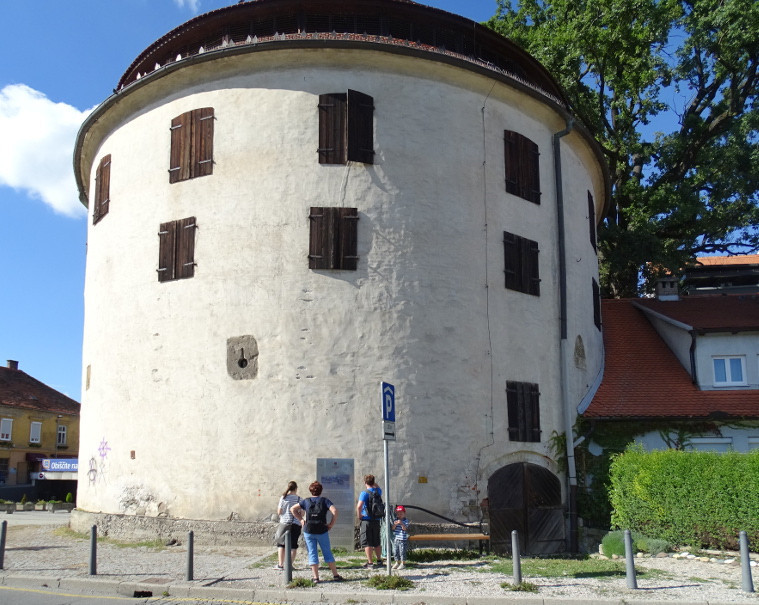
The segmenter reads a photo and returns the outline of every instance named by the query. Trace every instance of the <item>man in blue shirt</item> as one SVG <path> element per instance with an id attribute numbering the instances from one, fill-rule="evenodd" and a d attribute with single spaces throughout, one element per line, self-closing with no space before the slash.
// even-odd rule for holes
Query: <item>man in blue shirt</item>
<path id="1" fill-rule="evenodd" d="M 364 477 L 366 489 L 360 493 L 356 508 L 357 514 L 360 521 L 360 546 L 364 548 L 366 554 L 367 562 L 362 566 L 365 568 L 381 568 L 383 563 L 381 557 L 380 522 L 381 518 L 372 517 L 368 505 L 370 501 L 372 493 L 378 493 L 381 497 L 382 491 L 376 484 L 374 475 L 369 474 Z M 376 554 L 376 563 L 373 564 L 373 554 Z"/>

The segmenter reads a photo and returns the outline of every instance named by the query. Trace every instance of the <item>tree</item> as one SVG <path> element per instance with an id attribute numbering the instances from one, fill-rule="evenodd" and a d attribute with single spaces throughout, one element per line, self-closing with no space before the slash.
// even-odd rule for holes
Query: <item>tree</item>
<path id="1" fill-rule="evenodd" d="M 759 250 L 759 111 L 757 67 L 759 60 L 759 4 L 754 0 L 513 0 L 498 0 L 498 11 L 487 25 L 524 47 L 557 77 L 567 94 L 572 111 L 596 134 L 608 160 L 612 181 L 612 208 L 599 231 L 602 285 L 605 296 L 634 296 L 639 293 L 642 274 L 644 287 L 666 268 L 676 271 L 695 262 L 696 255 L 745 253 Z M 666 131 L 653 133 L 651 121 L 671 115 Z"/>

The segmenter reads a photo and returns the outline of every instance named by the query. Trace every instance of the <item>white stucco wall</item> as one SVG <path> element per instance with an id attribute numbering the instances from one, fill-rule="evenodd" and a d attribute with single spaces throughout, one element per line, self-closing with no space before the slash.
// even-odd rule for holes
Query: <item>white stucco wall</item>
<path id="1" fill-rule="evenodd" d="M 363 474 L 372 472 L 383 482 L 379 381 L 396 384 L 398 440 L 391 444 L 392 500 L 433 507 L 443 514 L 460 514 L 486 496 L 487 476 L 505 464 L 527 460 L 557 470 L 548 442 L 553 431 L 565 431 L 560 377 L 557 224 L 552 138 L 566 123 L 548 104 L 487 77 L 450 65 L 379 52 L 326 50 L 258 52 L 191 66 L 119 94 L 93 125 L 81 155 L 90 170 L 90 215 L 93 207 L 95 166 L 104 154 L 112 154 L 110 212 L 89 230 L 83 365 L 91 377 L 82 399 L 78 508 L 94 512 L 141 512 L 193 518 L 268 518 L 288 479 L 306 486 L 315 476 L 316 458 L 353 458 L 358 492 Z M 561 139 L 566 219 L 570 351 L 581 337 L 585 363 L 569 363 L 569 403 L 578 404 L 597 375 L 601 362 L 601 333 L 594 325 L 591 279 L 598 279 L 597 260 L 588 237 L 587 190 L 600 205 L 604 198 L 602 173 L 584 138 L 575 132 Z M 374 96 L 375 163 L 326 166 L 318 164 L 318 95 L 350 88 Z M 358 271 L 308 270 L 309 206 L 350 206 L 358 209 Z M 185 111 L 207 106 L 215 108 L 214 175 L 168 184 L 169 121 Z M 503 130 L 516 130 L 540 145 L 541 205 L 505 193 Z M 195 277 L 163 283 L 157 281 L 159 223 L 196 216 Z M 536 297 L 504 289 L 503 230 L 540 242 L 541 296 Z M 509 442 L 505 384 L 508 379 L 540 383 L 542 442 Z M 259 349 L 257 379 L 234 381 L 227 373 L 226 339 L 254 335 Z"/>

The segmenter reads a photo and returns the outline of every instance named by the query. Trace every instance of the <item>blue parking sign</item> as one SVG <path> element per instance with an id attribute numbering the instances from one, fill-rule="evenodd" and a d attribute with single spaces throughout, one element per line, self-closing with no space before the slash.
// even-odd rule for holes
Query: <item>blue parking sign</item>
<path id="1" fill-rule="evenodd" d="M 395 400 L 394 385 L 382 381 L 381 386 L 382 414 L 383 421 L 388 422 L 395 422 Z"/>

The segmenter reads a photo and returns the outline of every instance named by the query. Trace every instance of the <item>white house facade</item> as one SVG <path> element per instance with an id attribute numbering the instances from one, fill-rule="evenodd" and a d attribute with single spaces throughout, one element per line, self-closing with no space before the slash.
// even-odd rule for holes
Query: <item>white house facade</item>
<path id="1" fill-rule="evenodd" d="M 550 445 L 552 433 L 564 433 L 577 407 L 597 383 L 603 362 L 594 225 L 604 214 L 609 188 L 605 165 L 591 135 L 569 114 L 558 86 L 539 64 L 505 39 L 466 19 L 404 0 L 332 1 L 262 0 L 237 4 L 197 17 L 155 42 L 130 66 L 113 94 L 85 120 L 76 143 L 75 170 L 82 198 L 90 213 L 86 278 L 78 517 L 85 526 L 88 514 L 258 523 L 268 520 L 288 479 L 305 487 L 317 477 L 349 501 L 359 495 L 364 473 L 374 473 L 383 486 L 383 445 L 379 385 L 389 381 L 396 389 L 396 440 L 390 444 L 390 501 L 420 506 L 455 519 L 477 521 L 488 504 L 495 541 L 518 525 L 535 546 L 549 534 L 550 550 L 561 550 L 567 538 L 564 523 L 571 492 Z M 516 488 L 530 475 L 551 493 L 548 529 L 524 525 L 537 504 Z"/>

